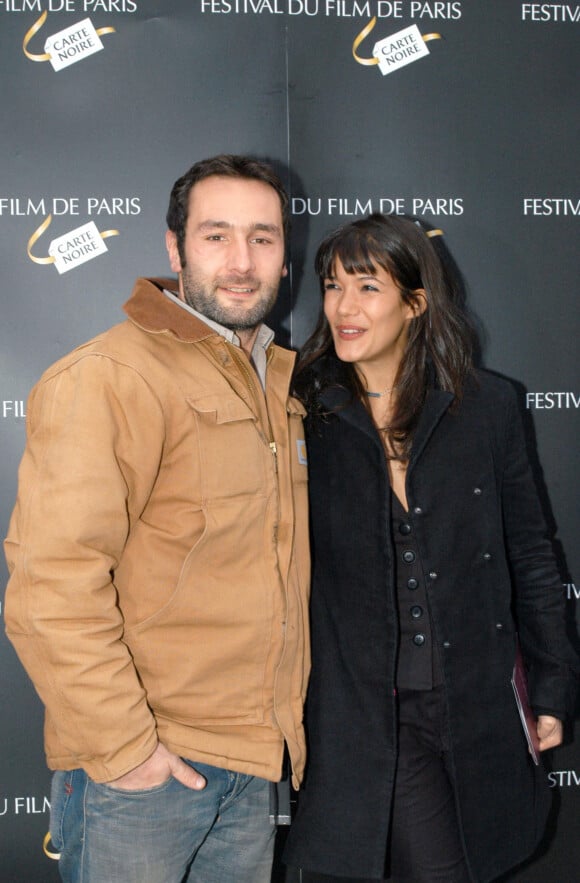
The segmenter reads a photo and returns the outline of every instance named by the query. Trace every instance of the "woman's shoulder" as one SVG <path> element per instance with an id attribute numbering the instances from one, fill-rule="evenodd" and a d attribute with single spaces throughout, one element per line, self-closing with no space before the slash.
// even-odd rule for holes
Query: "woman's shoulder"
<path id="1" fill-rule="evenodd" d="M 507 406 L 511 406 L 518 400 L 518 383 L 494 371 L 479 368 L 472 371 L 465 384 L 465 395 L 483 403 Z"/>

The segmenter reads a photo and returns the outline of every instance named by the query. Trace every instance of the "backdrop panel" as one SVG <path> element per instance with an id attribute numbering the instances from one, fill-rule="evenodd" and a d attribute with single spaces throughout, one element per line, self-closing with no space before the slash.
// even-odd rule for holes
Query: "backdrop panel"
<path id="1" fill-rule="evenodd" d="M 298 347 L 312 328 L 321 302 L 311 265 L 317 244 L 333 227 L 374 210 L 406 214 L 443 233 L 434 242 L 459 276 L 467 303 L 481 327 L 483 363 L 517 382 L 547 513 L 555 531 L 572 634 L 578 634 L 578 445 L 580 386 L 577 361 L 580 193 L 576 166 L 580 129 L 577 64 L 580 5 L 553 3 L 367 0 L 0 0 L 2 160 L 0 168 L 0 250 L 3 272 L 0 366 L 1 406 L 0 528 L 4 537 L 16 489 L 16 473 L 24 442 L 25 402 L 32 385 L 52 360 L 119 320 L 135 276 L 167 274 L 164 215 L 172 182 L 196 160 L 222 151 L 254 154 L 274 162 L 289 186 L 293 212 L 291 273 L 272 318 L 282 341 Z M 55 864 L 42 853 L 42 840 L 48 825 L 50 776 L 43 762 L 41 705 L 2 632 L 0 636 L 0 749 L 0 883 L 51 883 L 58 880 Z M 509 879 L 553 883 L 575 879 L 580 872 L 580 846 L 576 831 L 580 813 L 580 746 L 570 741 L 546 761 L 559 813 L 541 856 Z"/>

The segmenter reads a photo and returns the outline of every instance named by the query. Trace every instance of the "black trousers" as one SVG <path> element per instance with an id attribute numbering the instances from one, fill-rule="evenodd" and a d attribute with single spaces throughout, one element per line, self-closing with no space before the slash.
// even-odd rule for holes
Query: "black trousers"
<path id="1" fill-rule="evenodd" d="M 468 883 L 471 879 L 464 856 L 449 769 L 449 749 L 443 693 L 442 688 L 438 687 L 430 691 L 399 690 L 399 755 L 393 803 L 392 823 L 388 853 L 390 866 L 385 879 L 392 883 Z M 361 878 L 335 877 L 308 872 L 302 870 L 297 879 L 305 883 L 377 883 Z"/>

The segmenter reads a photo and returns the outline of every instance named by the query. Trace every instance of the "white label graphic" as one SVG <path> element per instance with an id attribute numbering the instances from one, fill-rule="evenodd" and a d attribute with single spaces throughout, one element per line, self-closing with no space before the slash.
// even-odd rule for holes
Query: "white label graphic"
<path id="1" fill-rule="evenodd" d="M 50 55 L 50 62 L 55 71 L 63 69 L 103 49 L 103 44 L 90 19 L 87 18 L 47 38 L 44 47 L 46 53 Z"/>
<path id="2" fill-rule="evenodd" d="M 95 223 L 89 222 L 52 241 L 49 248 L 49 253 L 54 259 L 56 269 L 61 274 L 70 270 L 108 251 L 104 241 Z"/>
<path id="3" fill-rule="evenodd" d="M 373 49 L 373 56 L 377 59 L 381 73 L 385 75 L 401 68 L 429 54 L 429 50 L 417 25 L 412 25 L 407 28 L 403 29 L 376 43 Z"/>

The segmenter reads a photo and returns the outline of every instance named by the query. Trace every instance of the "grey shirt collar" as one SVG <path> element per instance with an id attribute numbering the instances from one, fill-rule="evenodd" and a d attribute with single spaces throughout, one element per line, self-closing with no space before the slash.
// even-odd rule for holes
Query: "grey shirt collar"
<path id="1" fill-rule="evenodd" d="M 263 389 L 265 389 L 265 383 L 267 363 L 267 350 L 274 338 L 274 331 L 264 324 L 261 323 L 251 353 L 251 362 L 259 378 Z M 164 288 L 164 294 L 172 301 L 206 324 L 232 344 L 241 348 L 239 337 L 234 331 L 223 326 L 198 312 L 170 291 Z"/>

